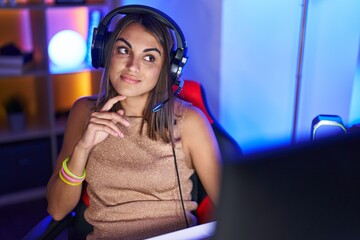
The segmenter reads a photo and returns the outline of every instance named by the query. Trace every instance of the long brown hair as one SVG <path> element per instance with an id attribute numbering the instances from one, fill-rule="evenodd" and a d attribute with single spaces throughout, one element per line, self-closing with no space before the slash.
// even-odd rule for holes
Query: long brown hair
<path id="1" fill-rule="evenodd" d="M 139 134 L 143 133 L 144 124 L 147 122 L 147 134 L 150 139 L 156 140 L 160 137 L 165 142 L 171 142 L 174 144 L 173 130 L 174 122 L 174 97 L 172 87 L 173 81 L 170 74 L 170 66 L 171 52 L 174 46 L 174 38 L 172 33 L 166 26 L 151 15 L 143 14 L 128 14 L 119 20 L 106 45 L 105 50 L 106 59 L 105 65 L 105 69 L 102 76 L 98 98 L 96 103 L 95 110 L 99 110 L 105 103 L 109 99 L 118 95 L 118 94 L 112 85 L 109 76 L 109 66 L 116 38 L 121 34 L 124 29 L 131 24 L 136 23 L 140 24 L 155 37 L 164 49 L 164 62 L 157 83 L 151 92 L 143 113 L 143 118 Z M 152 108 L 157 104 L 164 101 L 165 99 L 169 99 L 160 111 L 153 113 Z M 117 105 L 116 103 L 111 111 L 117 111 L 122 108 L 120 101 Z"/>

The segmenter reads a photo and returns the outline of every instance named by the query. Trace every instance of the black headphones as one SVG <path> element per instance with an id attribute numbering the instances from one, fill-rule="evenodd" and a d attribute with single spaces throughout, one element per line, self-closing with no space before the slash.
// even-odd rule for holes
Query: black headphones
<path id="1" fill-rule="evenodd" d="M 183 34 L 180 28 L 174 20 L 164 13 L 154 8 L 148 6 L 140 5 L 128 5 L 126 6 L 118 7 L 108 13 L 94 30 L 91 48 L 92 65 L 96 68 L 103 67 L 105 66 L 105 60 L 104 51 L 107 39 L 110 34 L 108 27 L 111 21 L 116 15 L 121 14 L 149 14 L 174 31 L 176 39 L 177 48 L 171 54 L 172 57 L 170 70 L 172 78 L 176 84 L 180 75 L 181 75 L 188 58 L 186 55 L 187 53 L 187 43 Z"/>

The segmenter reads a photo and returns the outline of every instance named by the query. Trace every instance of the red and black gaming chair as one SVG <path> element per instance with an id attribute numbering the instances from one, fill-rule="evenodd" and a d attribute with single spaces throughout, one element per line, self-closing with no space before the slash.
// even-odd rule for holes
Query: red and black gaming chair
<path id="1" fill-rule="evenodd" d="M 83 184 L 84 188 L 82 197 L 76 208 L 61 221 L 55 221 L 49 215 L 44 219 L 31 230 L 24 238 L 24 240 L 31 239 L 54 239 L 63 232 L 67 230 L 68 239 L 84 239 L 88 233 L 92 231 L 92 226 L 86 222 L 83 215 L 85 210 L 89 203 L 87 194 L 85 190 L 87 184 Z M 223 161 L 231 161 L 242 156 L 242 150 L 235 140 L 225 131 L 212 115 L 208 107 L 204 90 L 199 82 L 190 80 L 185 80 L 182 88 L 178 96 L 182 99 L 192 103 L 195 106 L 202 110 L 210 122 L 218 142 Z M 198 202 L 198 207 L 195 213 L 198 219 L 198 224 L 202 224 L 214 220 L 213 211 L 213 207 L 201 183 L 196 174 L 192 177 L 193 183 L 193 189 L 192 196 L 194 200 Z"/>

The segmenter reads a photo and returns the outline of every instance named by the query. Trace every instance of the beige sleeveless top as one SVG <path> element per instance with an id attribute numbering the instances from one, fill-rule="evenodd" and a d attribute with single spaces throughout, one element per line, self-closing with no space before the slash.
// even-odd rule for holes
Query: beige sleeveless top
<path id="1" fill-rule="evenodd" d="M 118 138 L 111 136 L 93 148 L 88 160 L 86 169 L 87 173 L 88 192 L 90 205 L 85 212 L 85 219 L 94 226 L 94 230 L 87 239 L 142 239 L 181 229 L 186 227 L 179 191 L 172 147 L 170 143 L 166 143 L 161 140 L 155 141 L 150 139 L 145 135 L 147 125 L 145 124 L 142 136 L 138 135 L 142 118 L 127 117 L 131 127 L 119 126 L 124 134 L 125 138 Z M 175 135 L 176 142 L 175 151 L 184 203 L 188 221 L 190 226 L 196 225 L 196 218 L 190 213 L 197 208 L 197 203 L 191 200 L 192 183 L 189 178 L 194 172 L 191 160 L 185 157 L 180 137 L 183 119 L 188 104 L 183 102 L 175 102 L 175 109 L 176 116 Z"/>

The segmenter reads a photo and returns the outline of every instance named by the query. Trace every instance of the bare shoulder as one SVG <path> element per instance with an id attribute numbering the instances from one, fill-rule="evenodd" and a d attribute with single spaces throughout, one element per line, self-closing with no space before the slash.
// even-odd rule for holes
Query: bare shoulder
<path id="1" fill-rule="evenodd" d="M 85 124 L 90 116 L 90 115 L 94 110 L 96 100 L 92 97 L 81 97 L 75 101 L 70 110 L 69 116 L 68 118 L 68 122 L 81 122 Z"/>
<path id="2" fill-rule="evenodd" d="M 93 97 L 87 96 L 89 97 L 82 97 L 76 100 L 73 105 L 70 112 L 72 112 L 78 114 L 88 114 L 92 112 L 95 106 L 96 99 Z"/>
<path id="3" fill-rule="evenodd" d="M 207 122 L 207 119 L 204 113 L 197 107 L 193 105 L 189 102 L 185 101 L 181 99 L 177 99 L 177 100 L 175 103 L 175 111 L 182 117 L 184 122 L 187 123 L 195 121 L 201 121 L 199 122 L 206 120 Z"/>
<path id="4" fill-rule="evenodd" d="M 205 138 L 206 139 L 212 139 L 213 137 L 213 133 L 212 128 L 208 120 L 205 115 L 200 109 L 196 107 L 191 105 L 186 108 L 184 112 L 183 121 L 182 136 L 183 142 L 186 146 L 191 147 L 190 145 L 194 145 L 194 141 L 198 141 L 203 142 Z"/>
<path id="5" fill-rule="evenodd" d="M 195 106 L 191 105 L 187 106 L 185 111 L 184 114 L 184 124 L 187 125 L 199 124 L 203 124 L 208 125 L 209 123 L 205 115 L 200 109 Z"/>

